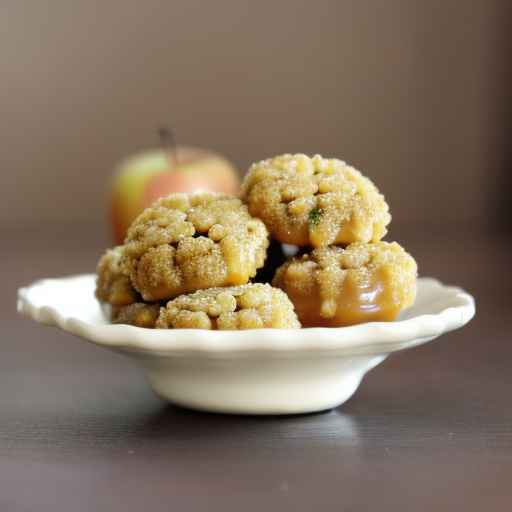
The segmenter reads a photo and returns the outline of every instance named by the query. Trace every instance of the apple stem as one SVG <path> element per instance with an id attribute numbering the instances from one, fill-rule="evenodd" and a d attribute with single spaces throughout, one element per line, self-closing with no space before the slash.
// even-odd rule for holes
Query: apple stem
<path id="1" fill-rule="evenodd" d="M 162 147 L 167 150 L 169 160 L 173 159 L 174 166 L 177 167 L 178 165 L 177 149 L 173 130 L 165 126 L 161 126 L 158 130 L 158 134 Z"/>

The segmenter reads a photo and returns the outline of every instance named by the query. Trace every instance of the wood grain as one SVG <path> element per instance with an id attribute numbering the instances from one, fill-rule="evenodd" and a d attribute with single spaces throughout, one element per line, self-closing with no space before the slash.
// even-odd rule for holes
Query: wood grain
<path id="1" fill-rule="evenodd" d="M 449 232 L 396 234 L 417 257 L 422 273 L 462 285 L 477 296 L 477 316 L 468 327 L 422 347 L 396 354 L 369 374 L 354 397 L 340 408 L 324 414 L 278 418 L 239 417 L 197 413 L 166 405 L 152 394 L 139 371 L 125 358 L 80 341 L 53 328 L 44 328 L 14 314 L 14 289 L 38 277 L 91 270 L 102 245 L 95 230 L 86 231 L 79 241 L 56 230 L 53 237 L 19 236 L 5 257 L 0 325 L 2 346 L 0 361 L 0 511 L 193 510 L 339 510 L 508 510 L 512 503 L 512 437 L 510 303 L 512 284 L 507 268 L 512 243 L 504 238 L 471 234 L 465 229 L 454 229 Z M 435 247 L 424 239 L 437 240 Z"/>

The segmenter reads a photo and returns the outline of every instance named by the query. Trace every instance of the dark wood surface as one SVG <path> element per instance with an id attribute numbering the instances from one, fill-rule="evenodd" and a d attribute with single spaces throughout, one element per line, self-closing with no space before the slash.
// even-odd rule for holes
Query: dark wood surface
<path id="1" fill-rule="evenodd" d="M 395 354 L 367 376 L 355 396 L 338 409 L 322 414 L 288 417 L 242 417 L 195 413 L 167 405 L 152 394 L 142 375 L 128 360 L 54 329 L 40 326 L 15 314 L 15 289 L 37 278 L 92 270 L 104 240 L 91 230 L 77 238 L 77 231 L 63 228 L 44 236 L 37 232 L 4 233 L 2 283 L 7 290 L 1 295 L 0 412 L 0 511 L 43 511 L 292 510 L 441 510 L 508 510 L 512 509 L 512 372 L 510 242 L 501 236 L 485 236 L 464 228 L 397 235 L 418 259 L 422 275 L 434 275 L 447 282 L 462 285 L 477 297 L 477 316 L 469 326 L 425 346 Z"/>

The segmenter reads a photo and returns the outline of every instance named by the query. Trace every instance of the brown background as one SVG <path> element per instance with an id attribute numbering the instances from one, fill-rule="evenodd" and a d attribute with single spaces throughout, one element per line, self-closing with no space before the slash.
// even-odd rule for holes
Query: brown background
<path id="1" fill-rule="evenodd" d="M 370 175 L 388 197 L 396 223 L 442 224 L 448 221 L 474 222 L 486 216 L 498 188 L 504 126 L 503 101 L 508 91 L 504 79 L 509 52 L 504 43 L 508 21 L 507 0 L 451 1 L 434 0 L 245 2 L 236 0 L 122 1 L 79 1 L 23 2 L 4 0 L 0 6 L 1 104 L 0 127 L 0 183 L 5 200 L 0 203 L 0 224 L 65 221 L 101 224 L 105 209 L 104 183 L 119 158 L 155 143 L 155 127 L 164 120 L 174 127 L 181 142 L 213 148 L 230 156 L 243 171 L 252 161 L 278 153 L 300 151 L 341 157 Z"/>

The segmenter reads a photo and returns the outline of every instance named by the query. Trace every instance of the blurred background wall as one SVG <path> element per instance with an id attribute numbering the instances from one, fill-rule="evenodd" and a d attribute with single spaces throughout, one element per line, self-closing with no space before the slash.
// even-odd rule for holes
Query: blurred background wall
<path id="1" fill-rule="evenodd" d="M 132 152 L 155 144 L 155 127 L 163 121 L 173 126 L 181 143 L 210 147 L 230 156 L 243 171 L 252 161 L 283 152 L 319 153 L 341 157 L 371 176 L 389 199 L 396 224 L 415 223 L 423 227 L 447 223 L 478 224 L 492 218 L 505 183 L 507 67 L 510 54 L 507 45 L 508 0 L 268 1 L 206 0 L 24 1 L 3 0 L 0 4 L 0 140 L 0 185 L 5 198 L 0 203 L 0 226 L 37 226 L 50 231 L 53 222 L 102 224 L 106 208 L 105 183 L 117 161 Z"/>

